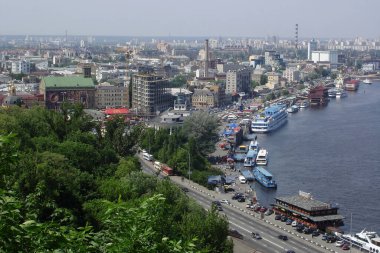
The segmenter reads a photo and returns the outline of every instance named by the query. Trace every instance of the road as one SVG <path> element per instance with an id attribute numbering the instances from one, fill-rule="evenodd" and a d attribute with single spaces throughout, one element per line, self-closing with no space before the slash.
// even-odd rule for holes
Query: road
<path id="1" fill-rule="evenodd" d="M 285 225 L 279 221 L 275 221 L 273 216 L 266 216 L 265 220 L 261 219 L 258 214 L 254 214 L 244 209 L 245 204 L 231 200 L 231 195 L 225 194 L 218 196 L 214 191 L 210 191 L 205 188 L 185 179 L 183 180 L 179 177 L 174 176 L 170 177 L 171 181 L 177 184 L 181 187 L 186 187 L 188 190 L 187 195 L 195 200 L 206 209 L 210 209 L 212 200 L 221 199 L 227 199 L 232 203 L 229 205 L 223 204 L 223 211 L 220 211 L 221 215 L 226 215 L 232 229 L 236 229 L 244 236 L 243 240 L 236 239 L 243 245 L 264 253 L 282 253 L 289 249 L 299 253 L 344 252 L 339 248 L 332 244 L 328 244 L 319 238 L 313 238 L 309 235 L 299 234 L 290 227 Z M 144 160 L 140 158 L 144 172 L 155 175 L 153 167 L 153 163 Z M 261 234 L 262 240 L 253 239 L 250 232 L 255 232 Z M 288 239 L 287 241 L 280 240 L 277 235 L 287 235 Z M 351 252 L 360 252 L 355 249 L 351 249 Z M 162 178 L 164 176 L 158 175 Z"/>

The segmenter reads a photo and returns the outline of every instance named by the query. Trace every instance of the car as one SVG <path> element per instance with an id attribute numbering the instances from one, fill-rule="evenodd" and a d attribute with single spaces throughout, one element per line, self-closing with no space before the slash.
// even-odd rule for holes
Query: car
<path id="1" fill-rule="evenodd" d="M 273 210 L 269 209 L 264 213 L 266 216 L 270 216 L 269 215 L 273 214 Z"/>
<path id="2" fill-rule="evenodd" d="M 237 199 L 238 202 L 245 202 L 245 197 L 239 197 L 241 198 Z"/>
<path id="3" fill-rule="evenodd" d="M 278 238 L 284 241 L 287 241 L 288 239 L 289 238 L 285 235 L 278 235 Z"/>
<path id="4" fill-rule="evenodd" d="M 321 239 L 325 241 L 326 241 L 328 236 L 325 234 L 324 234 Z"/>
<path id="5" fill-rule="evenodd" d="M 259 212 L 264 213 L 268 210 L 267 209 L 266 207 L 261 207 L 259 211 Z"/>
<path id="6" fill-rule="evenodd" d="M 316 237 L 320 235 L 319 231 L 316 230 L 312 232 L 312 237 Z"/>
<path id="7" fill-rule="evenodd" d="M 259 233 L 256 233 L 255 238 L 259 240 L 259 239 L 263 239 L 262 238 Z"/>
<path id="8" fill-rule="evenodd" d="M 181 188 L 183 192 L 189 192 L 189 189 L 185 187 L 183 187 Z"/>
<path id="9" fill-rule="evenodd" d="M 345 244 L 342 246 L 342 250 L 350 250 L 350 248 L 349 244 Z"/>
<path id="10" fill-rule="evenodd" d="M 281 220 L 281 215 L 276 215 L 275 218 L 275 220 Z"/>
<path id="11" fill-rule="evenodd" d="M 286 250 L 286 253 L 295 253 L 295 251 L 291 250 Z"/>
<path id="12" fill-rule="evenodd" d="M 212 201 L 212 204 L 215 204 L 217 206 L 221 206 L 221 202 L 216 200 L 217 201 Z"/>
<path id="13" fill-rule="evenodd" d="M 243 193 L 235 193 L 232 198 L 234 200 L 236 200 L 242 197 L 243 197 Z"/>
<path id="14" fill-rule="evenodd" d="M 228 231 L 228 235 L 232 237 L 234 237 L 242 240 L 244 237 L 241 233 L 234 229 L 229 229 Z"/>
<path id="15" fill-rule="evenodd" d="M 293 221 L 291 225 L 293 227 L 297 227 L 298 224 L 297 221 Z"/>
<path id="16" fill-rule="evenodd" d="M 281 216 L 281 222 L 286 222 L 287 218 L 286 216 Z"/>
<path id="17" fill-rule="evenodd" d="M 341 247 L 345 244 L 343 240 L 338 240 L 340 241 L 336 241 L 335 246 L 340 247 Z"/>
<path id="18" fill-rule="evenodd" d="M 312 232 L 310 228 L 306 227 L 303 229 L 303 233 L 307 234 L 311 234 Z"/>
<path id="19" fill-rule="evenodd" d="M 229 205 L 230 203 L 228 200 L 224 199 L 220 201 L 221 203 Z"/>
<path id="20" fill-rule="evenodd" d="M 286 221 L 286 225 L 291 225 L 293 221 L 294 220 L 289 219 Z"/>

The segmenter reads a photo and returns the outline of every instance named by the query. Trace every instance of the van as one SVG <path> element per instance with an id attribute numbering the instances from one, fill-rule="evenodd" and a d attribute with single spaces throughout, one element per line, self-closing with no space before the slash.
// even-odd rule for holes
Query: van
<path id="1" fill-rule="evenodd" d="M 143 159 L 147 160 L 148 161 L 152 161 L 153 160 L 153 156 L 148 153 L 143 153 Z"/>
<path id="2" fill-rule="evenodd" d="M 245 177 L 243 176 L 239 176 L 239 179 L 240 183 L 245 184 L 247 181 Z"/>

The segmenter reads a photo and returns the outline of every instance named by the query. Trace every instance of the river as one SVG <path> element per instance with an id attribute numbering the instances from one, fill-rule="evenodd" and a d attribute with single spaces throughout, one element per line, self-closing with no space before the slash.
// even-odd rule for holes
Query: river
<path id="1" fill-rule="evenodd" d="M 269 153 L 269 162 L 267 168 L 273 175 L 278 184 L 278 190 L 267 190 L 259 185 L 255 185 L 258 198 L 261 203 L 267 205 L 274 202 L 274 197 L 298 194 L 299 190 L 310 192 L 314 198 L 324 202 L 339 205 L 339 213 L 346 217 L 343 229 L 348 233 L 350 229 L 350 217 L 352 213 L 352 232 L 357 232 L 364 228 L 379 232 L 380 228 L 380 81 L 371 85 L 361 84 L 357 92 L 349 92 L 347 97 L 339 99 L 333 98 L 326 107 L 301 109 L 298 113 L 289 114 L 287 124 L 273 133 L 258 135 L 258 141 L 261 147 L 267 149 Z"/>

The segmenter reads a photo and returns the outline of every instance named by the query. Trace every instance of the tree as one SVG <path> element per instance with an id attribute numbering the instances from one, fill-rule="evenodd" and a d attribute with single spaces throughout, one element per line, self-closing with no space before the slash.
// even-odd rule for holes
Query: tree
<path id="1" fill-rule="evenodd" d="M 211 152 L 215 149 L 215 144 L 218 139 L 218 128 L 219 126 L 217 118 L 213 115 L 211 115 L 206 112 L 195 112 L 190 116 L 185 119 L 182 130 L 184 135 L 189 139 L 193 138 L 196 144 L 196 146 L 200 153 L 204 155 Z"/>
<path id="2" fill-rule="evenodd" d="M 265 85 L 268 81 L 268 76 L 264 74 L 262 76 L 261 74 L 260 81 L 260 85 Z"/>

